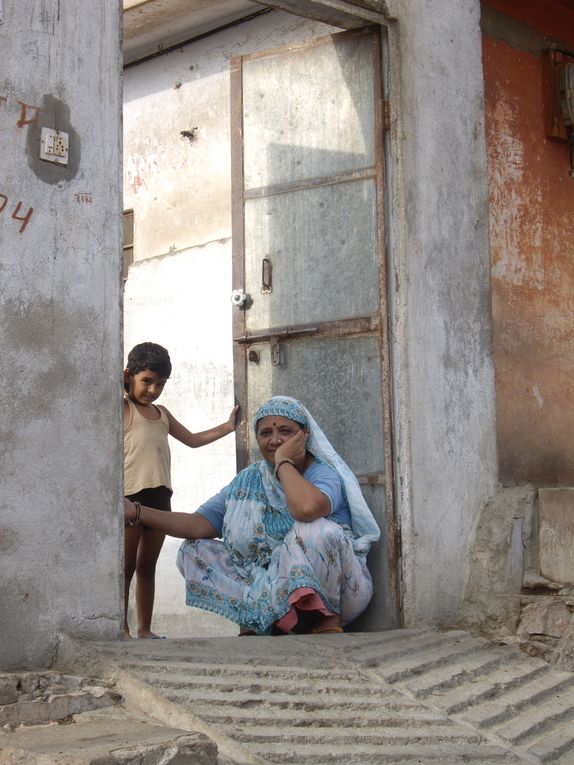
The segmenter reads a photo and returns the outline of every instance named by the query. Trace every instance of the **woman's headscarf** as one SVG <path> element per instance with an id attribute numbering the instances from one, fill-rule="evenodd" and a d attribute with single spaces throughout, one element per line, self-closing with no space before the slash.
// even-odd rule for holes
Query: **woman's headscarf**
<path id="1" fill-rule="evenodd" d="M 351 515 L 353 531 L 356 536 L 353 546 L 357 553 L 366 555 L 372 543 L 380 538 L 380 530 L 363 496 L 358 482 L 354 474 L 329 442 L 322 430 L 306 408 L 297 400 L 288 396 L 275 396 L 260 407 L 255 416 L 254 427 L 256 433 L 258 421 L 267 416 L 283 416 L 301 425 L 309 432 L 306 448 L 318 461 L 327 464 L 335 470 L 342 480 Z"/>

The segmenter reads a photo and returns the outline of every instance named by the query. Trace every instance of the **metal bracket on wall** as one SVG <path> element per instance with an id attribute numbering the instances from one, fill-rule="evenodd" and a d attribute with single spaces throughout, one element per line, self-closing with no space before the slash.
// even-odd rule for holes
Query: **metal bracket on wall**
<path id="1" fill-rule="evenodd" d="M 270 342 L 271 366 L 279 366 L 281 363 L 281 355 L 279 339 L 276 337 L 271 337 Z"/>
<path id="2" fill-rule="evenodd" d="M 262 259 L 262 278 L 261 293 L 268 294 L 272 292 L 272 266 L 270 258 L 266 257 Z"/>
<path id="3" fill-rule="evenodd" d="M 561 91 L 561 77 L 563 80 L 563 71 L 568 64 L 574 63 L 574 56 L 556 49 L 547 49 L 543 55 L 544 108 L 546 137 L 565 141 L 569 140 L 569 128 L 565 122 L 562 102 L 563 98 Z"/>

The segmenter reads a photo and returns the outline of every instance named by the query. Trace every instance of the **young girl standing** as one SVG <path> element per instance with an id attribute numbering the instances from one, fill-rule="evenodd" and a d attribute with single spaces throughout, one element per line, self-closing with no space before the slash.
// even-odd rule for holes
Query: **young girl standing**
<path id="1" fill-rule="evenodd" d="M 208 444 L 235 431 L 238 406 L 234 407 L 227 421 L 205 431 L 193 433 L 176 420 L 166 408 L 153 403 L 160 395 L 171 373 L 172 366 L 167 350 L 156 343 L 146 342 L 135 346 L 129 353 L 124 376 L 125 395 L 124 400 L 124 494 L 132 501 L 164 511 L 170 511 L 172 493 L 168 434 L 193 449 Z M 125 638 L 131 638 L 127 617 L 130 585 L 135 572 L 136 578 L 137 633 L 139 638 L 158 638 L 151 630 L 155 588 L 155 569 L 165 536 L 162 532 L 142 526 L 128 526 L 125 530 Z"/>

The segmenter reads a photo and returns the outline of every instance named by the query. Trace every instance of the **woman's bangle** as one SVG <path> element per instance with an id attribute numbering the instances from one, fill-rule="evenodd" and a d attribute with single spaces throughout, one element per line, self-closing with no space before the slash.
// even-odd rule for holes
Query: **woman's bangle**
<path id="1" fill-rule="evenodd" d="M 141 505 L 138 501 L 134 501 L 133 503 L 136 509 L 135 519 L 127 521 L 127 525 L 132 526 L 140 526 L 141 510 Z"/>
<path id="2" fill-rule="evenodd" d="M 278 471 L 281 466 L 285 463 L 291 464 L 294 467 L 296 467 L 295 462 L 292 460 L 288 458 L 284 458 L 279 461 L 279 463 L 275 466 L 274 473 L 275 477 L 279 480 Z"/>

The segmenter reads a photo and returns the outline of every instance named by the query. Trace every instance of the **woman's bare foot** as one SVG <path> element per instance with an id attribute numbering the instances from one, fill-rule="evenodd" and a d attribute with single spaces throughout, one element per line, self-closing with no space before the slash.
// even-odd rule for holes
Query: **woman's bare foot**
<path id="1" fill-rule="evenodd" d="M 150 630 L 141 630 L 143 631 L 138 630 L 138 638 L 141 639 L 164 639 L 164 636 L 161 636 L 154 633 Z"/>
<path id="2" fill-rule="evenodd" d="M 128 640 L 131 639 L 131 635 L 128 628 L 125 628 L 124 633 L 124 639 Z"/>
<path id="3" fill-rule="evenodd" d="M 341 625 L 341 619 L 340 615 L 335 614 L 328 616 L 322 616 L 315 624 L 311 631 L 312 634 L 334 633 L 342 633 L 343 629 Z"/>

